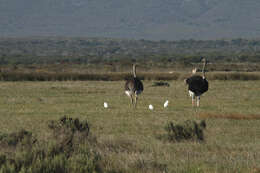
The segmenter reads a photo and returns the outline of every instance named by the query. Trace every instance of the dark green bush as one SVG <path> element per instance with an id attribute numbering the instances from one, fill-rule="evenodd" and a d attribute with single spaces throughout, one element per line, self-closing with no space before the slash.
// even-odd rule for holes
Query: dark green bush
<path id="1" fill-rule="evenodd" d="M 161 86 L 165 86 L 169 87 L 171 85 L 167 82 L 160 81 L 158 82 L 154 82 L 152 86 L 152 87 Z"/>
<path id="2" fill-rule="evenodd" d="M 155 161 L 139 159 L 139 160 L 136 161 L 133 166 L 133 172 L 147 172 L 152 173 L 165 172 L 165 173 L 169 170 L 167 170 L 167 166 L 166 164 L 162 164 Z"/>
<path id="3" fill-rule="evenodd" d="M 225 73 L 216 73 L 208 74 L 207 77 L 209 80 L 240 80 L 244 81 L 253 80 L 260 80 L 260 75 L 256 73 L 248 73 L 232 72 L 227 72 Z"/>
<path id="4" fill-rule="evenodd" d="M 50 133 L 51 133 L 46 141 L 32 140 L 34 139 L 32 133 L 24 130 L 18 131 L 17 133 L 5 134 L 0 134 L 0 144 L 5 147 L 0 148 L 0 172 L 3 173 L 94 173 L 101 173 L 105 172 L 112 173 L 135 172 L 149 172 L 153 173 L 162 172 L 167 172 L 167 165 L 157 161 L 145 160 L 141 159 L 129 164 L 127 168 L 119 164 L 116 159 L 113 159 L 108 155 L 122 152 L 129 153 L 135 152 L 139 153 L 144 151 L 138 149 L 131 140 L 120 139 L 115 141 L 114 140 L 109 142 L 99 143 L 96 139 L 90 132 L 88 121 L 81 121 L 77 118 L 73 118 L 66 116 L 64 116 L 57 120 L 50 121 L 48 125 Z M 24 142 L 26 138 L 30 139 L 34 142 Z M 7 147 L 11 147 L 11 149 L 7 151 Z"/>
<path id="5" fill-rule="evenodd" d="M 198 123 L 195 121 L 188 120 L 182 123 L 176 123 L 170 122 L 166 125 L 165 130 L 168 132 L 167 137 L 169 141 L 173 141 L 190 140 L 197 140 L 202 141 L 204 140 L 204 136 L 203 131 L 206 127 L 206 123 L 204 120 L 199 123 Z"/>
<path id="6" fill-rule="evenodd" d="M 90 137 L 88 121 L 81 121 L 75 117 L 75 119 L 65 116 L 56 121 L 51 121 L 48 125 L 52 133 L 50 139 L 46 142 L 43 141 L 39 142 L 32 137 L 32 133 L 25 130 L 18 131 L 17 133 L 5 134 L 0 134 L 0 145 L 7 147 L 15 147 L 15 149 L 0 155 L 0 172 L 7 173 L 54 173 L 80 173 L 105 172 L 102 160 L 100 155 L 96 150 L 96 140 Z"/>
<path id="7" fill-rule="evenodd" d="M 56 130 L 62 128 L 67 128 L 74 132 L 76 132 L 77 131 L 86 133 L 87 136 L 89 133 L 89 125 L 87 121 L 84 121 L 80 122 L 78 118 L 76 118 L 74 119 L 67 116 L 64 116 L 62 117 L 57 121 L 50 121 L 49 125 L 48 125 L 50 129 Z"/>
<path id="8" fill-rule="evenodd" d="M 35 72 L 26 73 L 24 72 L 17 72 L 7 71 L 0 74 L 0 80 L 5 81 L 79 81 L 88 81 L 86 80 L 93 81 L 117 81 L 126 80 L 132 77 L 132 73 L 123 73 L 125 72 L 117 73 L 79 73 L 57 72 L 59 73 Z M 208 80 L 260 80 L 260 74 L 252 72 L 213 72 L 209 73 L 205 73 Z M 179 80 L 183 80 L 191 75 L 187 73 L 176 72 L 170 73 L 165 72 L 163 73 L 157 72 L 159 73 L 146 73 L 138 73 L 138 78 L 142 80 L 155 80 L 162 81 Z"/>
<path id="9" fill-rule="evenodd" d="M 14 133 L 8 134 L 1 134 L 0 137 L 0 145 L 16 146 L 17 144 L 32 145 L 32 143 L 37 142 L 35 141 L 37 140 L 32 138 L 32 133 L 23 129 L 19 131 Z"/>

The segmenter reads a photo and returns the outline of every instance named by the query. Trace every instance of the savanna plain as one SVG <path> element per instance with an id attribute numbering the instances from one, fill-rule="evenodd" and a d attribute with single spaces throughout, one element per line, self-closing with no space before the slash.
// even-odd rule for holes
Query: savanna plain
<path id="1" fill-rule="evenodd" d="M 209 81 L 209 90 L 201 98 L 201 106 L 197 108 L 191 106 L 191 99 L 188 95 L 187 87 L 182 80 L 167 81 L 171 86 L 153 86 L 154 81 L 144 81 L 144 91 L 139 97 L 136 110 L 131 106 L 130 100 L 124 93 L 124 81 L 68 81 L 30 82 L 26 81 L 12 82 L 0 82 L 0 133 L 9 134 L 24 129 L 31 132 L 39 143 L 50 142 L 51 131 L 48 127 L 48 122 L 57 120 L 63 116 L 67 116 L 81 120 L 88 120 L 91 135 L 95 137 L 95 141 L 102 163 L 99 169 L 95 169 L 91 172 L 203 172 L 207 173 L 216 172 L 222 173 L 237 172 L 260 172 L 260 81 L 233 81 L 229 80 L 223 81 L 215 80 Z M 165 126 L 168 122 L 183 122 L 187 120 L 205 120 L 204 141 L 184 140 L 171 142 L 160 137 L 166 135 Z M 163 107 L 165 100 L 170 100 L 167 108 Z M 10 153 L 1 146 L 0 153 Z M 150 104 L 154 105 L 154 110 L 147 109 Z M 108 102 L 108 108 L 103 107 L 104 102 Z M 74 172 L 84 172 L 71 167 Z M 68 163 L 64 160 L 60 165 Z M 59 168 L 60 172 L 66 172 Z"/>

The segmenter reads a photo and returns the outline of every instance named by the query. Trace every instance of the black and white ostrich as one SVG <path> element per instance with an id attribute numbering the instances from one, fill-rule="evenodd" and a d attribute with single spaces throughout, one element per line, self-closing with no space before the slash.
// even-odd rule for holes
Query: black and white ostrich
<path id="1" fill-rule="evenodd" d="M 126 81 L 125 86 L 125 91 L 126 95 L 130 97 L 132 105 L 134 105 L 135 108 L 137 104 L 138 95 L 142 93 L 144 89 L 143 85 L 140 79 L 137 78 L 136 73 L 136 64 L 133 64 L 133 77 L 132 77 Z"/>
<path id="2" fill-rule="evenodd" d="M 208 85 L 209 85 L 207 80 L 205 76 L 205 67 L 207 63 L 206 59 L 204 58 L 202 58 L 203 65 L 203 69 L 202 70 L 203 76 L 197 75 L 195 75 L 196 71 L 196 67 L 192 72 L 194 74 L 190 77 L 186 79 L 186 83 L 188 86 L 189 95 L 192 97 L 192 106 L 194 106 L 195 102 L 195 96 L 197 99 L 197 107 L 201 106 L 200 105 L 200 96 L 207 91 L 208 91 Z"/>

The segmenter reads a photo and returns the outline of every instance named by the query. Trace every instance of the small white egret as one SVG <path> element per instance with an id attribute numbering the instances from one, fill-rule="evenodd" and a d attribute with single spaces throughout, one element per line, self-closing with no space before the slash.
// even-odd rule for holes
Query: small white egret
<path id="1" fill-rule="evenodd" d="M 166 102 L 164 104 L 164 108 L 166 108 L 168 106 L 169 102 L 167 99 Z"/>
<path id="2" fill-rule="evenodd" d="M 150 110 L 153 110 L 154 109 L 153 105 L 150 104 L 149 107 Z"/>
<path id="3" fill-rule="evenodd" d="M 108 106 L 107 102 L 104 102 L 104 108 L 108 108 Z"/>

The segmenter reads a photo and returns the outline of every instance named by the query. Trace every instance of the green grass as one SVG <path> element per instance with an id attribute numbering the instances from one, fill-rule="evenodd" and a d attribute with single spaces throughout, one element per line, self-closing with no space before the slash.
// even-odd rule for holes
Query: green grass
<path id="1" fill-rule="evenodd" d="M 257 172 L 260 168 L 260 81 L 215 81 L 209 81 L 209 91 L 201 97 L 201 108 L 191 108 L 191 100 L 188 96 L 187 87 L 182 81 L 169 81 L 170 87 L 152 87 L 153 81 L 144 81 L 144 91 L 139 98 L 136 111 L 130 105 L 130 99 L 125 96 L 123 89 L 124 81 L 109 82 L 99 81 L 37 82 L 0 82 L 0 133 L 10 133 L 22 129 L 30 131 L 41 141 L 48 141 L 51 134 L 47 124 L 51 120 L 56 120 L 65 115 L 83 120 L 87 120 L 90 124 L 90 132 L 96 136 L 100 152 L 104 156 L 107 168 L 116 168 L 125 172 L 162 172 L 166 166 L 168 172 Z M 159 139 L 158 136 L 167 134 L 164 128 L 169 121 L 182 122 L 186 120 L 200 120 L 205 118 L 207 126 L 204 132 L 205 141 L 201 142 L 191 141 L 171 142 Z M 227 115 L 251 116 L 251 118 L 231 118 Z M 163 109 L 163 103 L 169 99 L 169 108 Z M 149 104 L 154 105 L 154 112 L 148 109 Z M 108 102 L 108 110 L 103 107 L 103 102 Z"/>

